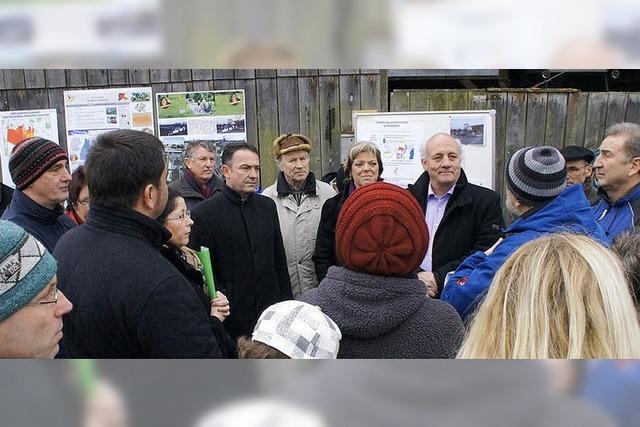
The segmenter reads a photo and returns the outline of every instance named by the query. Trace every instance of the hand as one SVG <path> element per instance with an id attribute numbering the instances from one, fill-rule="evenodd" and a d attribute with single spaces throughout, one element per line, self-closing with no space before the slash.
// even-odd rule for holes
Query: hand
<path id="1" fill-rule="evenodd" d="M 87 401 L 84 414 L 84 427 L 123 427 L 127 426 L 126 408 L 120 393 L 114 386 L 102 380 L 99 380 Z"/>
<path id="2" fill-rule="evenodd" d="M 436 296 L 438 291 L 437 283 L 436 282 L 435 277 L 432 272 L 423 271 L 418 273 L 418 279 L 422 281 L 426 285 L 427 295 L 432 298 Z"/>
<path id="3" fill-rule="evenodd" d="M 504 239 L 501 237 L 495 242 L 493 246 L 486 250 L 485 253 L 487 256 L 491 255 L 495 249 Z"/>
<path id="4" fill-rule="evenodd" d="M 222 323 L 230 314 L 230 309 L 229 302 L 226 296 L 222 292 L 218 291 L 216 299 L 211 301 L 211 311 L 210 315 L 217 317 Z"/>

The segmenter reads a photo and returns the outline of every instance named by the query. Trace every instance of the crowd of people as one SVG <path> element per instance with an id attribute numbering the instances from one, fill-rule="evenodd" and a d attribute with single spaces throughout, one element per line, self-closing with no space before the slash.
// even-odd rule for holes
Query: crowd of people
<path id="1" fill-rule="evenodd" d="M 242 141 L 225 145 L 221 158 L 223 182 L 215 176 L 216 148 L 205 140 L 187 143 L 184 176 L 169 186 L 163 144 L 152 134 L 122 129 L 100 135 L 91 147 L 84 166 L 69 174 L 67 154 L 59 145 L 41 138 L 30 138 L 15 146 L 8 165 L 16 190 L 3 187 L 0 254 L 0 357 L 136 358 L 640 358 L 640 326 L 636 307 L 640 286 L 640 238 L 635 228 L 640 220 L 640 125 L 620 122 L 608 128 L 597 155 L 583 147 L 526 146 L 511 155 L 505 169 L 506 209 L 516 219 L 506 227 L 499 194 L 469 182 L 462 168 L 462 144 L 451 135 L 438 132 L 420 145 L 423 173 L 408 190 L 382 181 L 383 159 L 375 143 L 358 142 L 350 148 L 337 190 L 310 172 L 313 141 L 301 134 L 284 134 L 273 140 L 273 157 L 280 171 L 274 183 L 258 194 L 261 158 L 255 146 Z"/>

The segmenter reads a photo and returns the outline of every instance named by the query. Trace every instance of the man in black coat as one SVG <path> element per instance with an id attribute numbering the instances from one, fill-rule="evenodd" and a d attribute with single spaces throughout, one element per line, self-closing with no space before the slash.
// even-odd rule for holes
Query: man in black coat
<path id="1" fill-rule="evenodd" d="M 446 274 L 454 270 L 469 255 L 477 251 L 484 251 L 493 245 L 501 235 L 501 229 L 504 225 L 499 195 L 494 191 L 469 183 L 461 167 L 461 144 L 447 133 L 439 133 L 428 139 L 422 148 L 422 164 L 425 171 L 409 189 L 422 207 L 429 230 L 430 239 L 428 251 L 417 276 L 426 284 L 428 296 L 437 297 L 442 290 Z"/>
<path id="2" fill-rule="evenodd" d="M 203 246 L 210 248 L 216 284 L 230 300 L 231 314 L 225 321 L 225 326 L 232 337 L 250 336 L 259 316 L 264 309 L 277 302 L 293 299 L 285 252 L 275 204 L 270 198 L 255 193 L 259 175 L 259 156 L 254 146 L 244 143 L 233 143 L 226 146 L 222 155 L 222 172 L 225 178 L 225 185 L 222 192 L 199 204 L 192 212 L 193 226 L 189 246 L 196 250 Z"/>
<path id="3" fill-rule="evenodd" d="M 223 357 L 217 337 L 225 333 L 220 321 L 203 310 L 202 303 L 192 286 L 157 249 L 172 236 L 156 219 L 167 203 L 168 191 L 166 180 L 167 172 L 162 144 L 156 137 L 147 133 L 130 130 L 117 130 L 99 136 L 90 151 L 86 163 L 88 184 L 93 201 L 87 222 L 63 236 L 56 248 L 59 287 L 78 309 L 64 318 L 64 342 L 69 358 L 188 358 Z"/>

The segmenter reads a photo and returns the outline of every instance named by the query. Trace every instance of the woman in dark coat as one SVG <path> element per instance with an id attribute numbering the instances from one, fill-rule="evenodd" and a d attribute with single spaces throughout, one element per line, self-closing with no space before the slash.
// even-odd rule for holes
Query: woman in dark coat
<path id="1" fill-rule="evenodd" d="M 203 304 L 203 308 L 208 311 L 210 316 L 219 320 L 220 324 L 216 333 L 216 337 L 221 349 L 226 357 L 237 357 L 237 349 L 234 342 L 224 329 L 222 323 L 230 313 L 229 302 L 226 296 L 218 291 L 215 300 L 210 299 L 202 271 L 202 266 L 196 252 L 186 246 L 188 242 L 193 222 L 190 217 L 190 213 L 184 200 L 176 190 L 169 189 L 167 205 L 158 219 L 171 233 L 172 237 L 165 245 L 161 246 L 160 251 L 191 284 Z"/>
<path id="2" fill-rule="evenodd" d="M 312 259 L 314 263 L 316 273 L 319 283 L 325 277 L 330 266 L 339 265 L 336 257 L 335 244 L 335 229 L 339 213 L 346 199 L 358 188 L 379 181 L 383 171 L 383 167 L 380 150 L 372 143 L 368 142 L 355 143 L 350 149 L 345 169 L 346 182 L 343 191 L 325 202 L 323 206 L 317 234 L 315 250 Z"/>

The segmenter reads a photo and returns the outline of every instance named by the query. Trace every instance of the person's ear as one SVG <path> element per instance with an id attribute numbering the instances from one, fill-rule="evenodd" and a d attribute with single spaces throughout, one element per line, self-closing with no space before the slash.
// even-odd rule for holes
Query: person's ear
<path id="1" fill-rule="evenodd" d="M 590 178 L 592 176 L 593 172 L 593 166 L 590 164 L 585 167 L 586 171 L 587 178 Z"/>
<path id="2" fill-rule="evenodd" d="M 221 167 L 221 172 L 225 178 L 228 178 L 230 175 L 230 169 L 228 165 L 224 164 Z"/>
<path id="3" fill-rule="evenodd" d="M 630 168 L 628 172 L 628 176 L 632 176 L 637 174 L 640 173 L 640 157 L 634 157 L 630 162 Z"/>
<path id="4" fill-rule="evenodd" d="M 151 184 L 147 184 L 144 188 L 143 192 L 142 203 L 145 208 L 152 211 L 154 210 L 158 202 L 159 198 L 159 189 L 155 185 Z"/>

